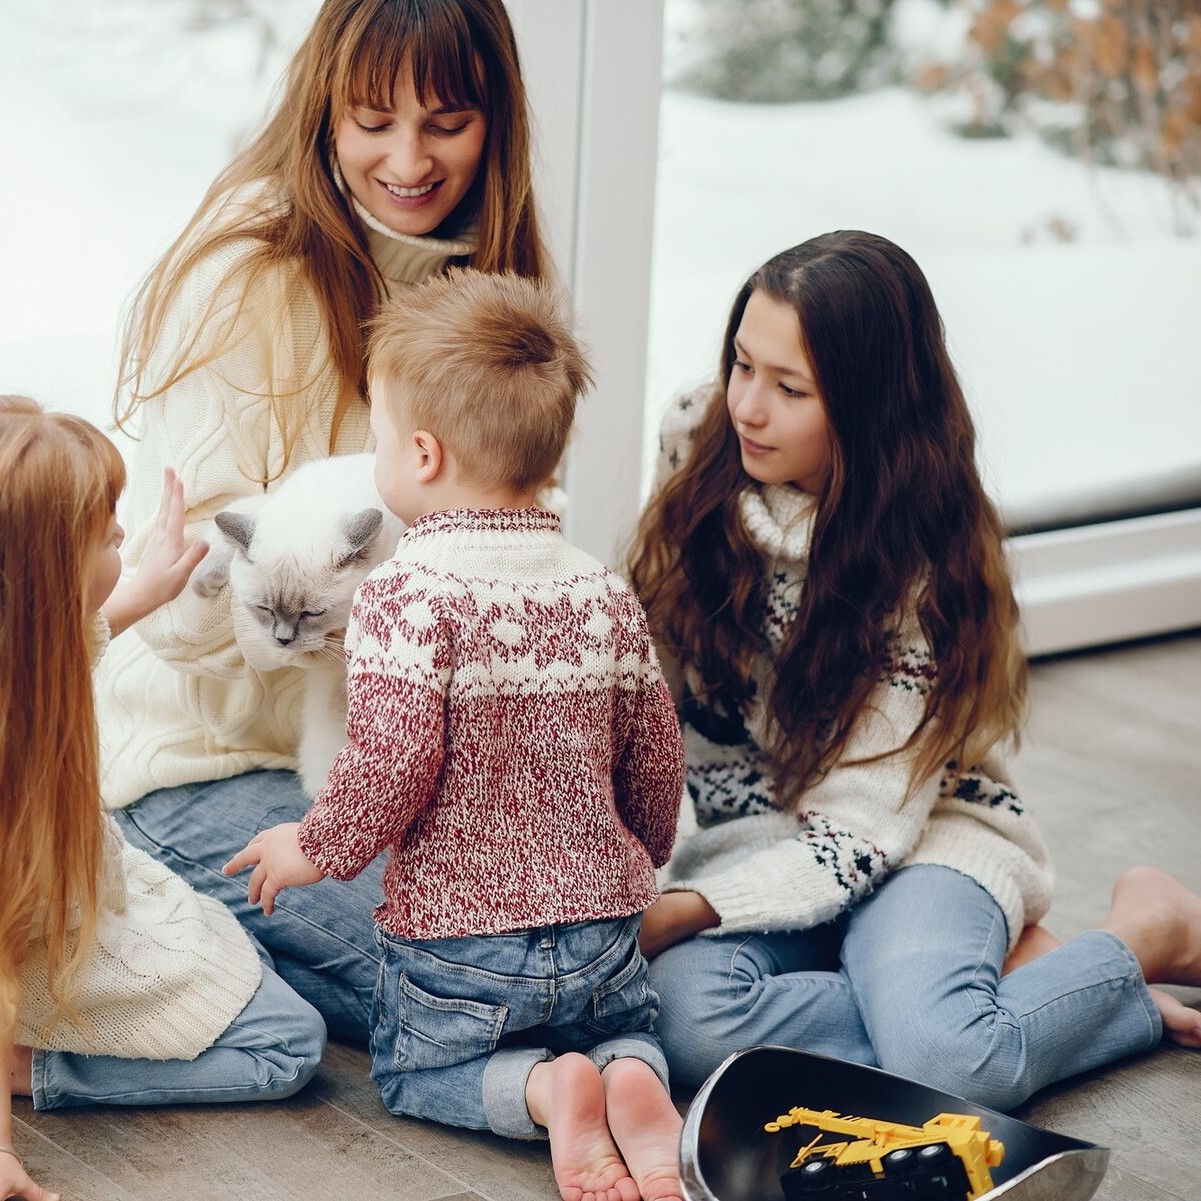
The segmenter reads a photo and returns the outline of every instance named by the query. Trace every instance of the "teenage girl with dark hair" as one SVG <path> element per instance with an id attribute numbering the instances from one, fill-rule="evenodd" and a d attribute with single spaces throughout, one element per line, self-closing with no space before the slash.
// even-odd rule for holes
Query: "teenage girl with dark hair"
<path id="1" fill-rule="evenodd" d="M 676 848 L 664 894 L 646 913 L 643 939 L 663 1008 L 657 1026 L 676 1082 L 697 1084 L 733 1050 L 752 1044 L 785 1044 L 882 1067 L 998 1108 L 1012 1108 L 1045 1084 L 1156 1045 L 1166 1027 L 1180 1042 L 1201 1046 L 1201 1014 L 1147 988 L 1150 982 L 1201 983 L 1201 899 L 1158 870 L 1137 867 L 1120 878 L 1103 925 L 1003 975 L 1007 953 L 1028 958 L 1021 931 L 1044 915 L 1050 900 L 1050 866 L 1040 837 L 998 753 L 1017 737 L 1025 700 L 1026 672 L 998 518 L 976 474 L 974 431 L 927 282 L 911 256 L 884 238 L 853 231 L 820 236 L 772 258 L 750 278 L 733 303 L 716 386 L 680 400 L 664 421 L 664 481 L 642 519 L 631 572 L 666 664 L 673 660 L 698 832 Z"/>

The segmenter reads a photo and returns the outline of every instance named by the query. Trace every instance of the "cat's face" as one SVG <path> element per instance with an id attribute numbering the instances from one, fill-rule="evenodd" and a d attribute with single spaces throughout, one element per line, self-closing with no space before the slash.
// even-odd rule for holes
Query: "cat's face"
<path id="1" fill-rule="evenodd" d="M 334 657 L 341 659 L 343 638 L 355 590 L 370 571 L 394 548 L 379 536 L 383 514 L 371 508 L 344 518 L 334 534 L 309 540 L 299 531 L 280 546 L 270 536 L 271 530 L 257 531 L 254 517 L 235 513 L 218 514 L 217 524 L 236 548 L 230 567 L 231 602 L 245 609 L 268 650 L 302 666 L 306 660 Z"/>

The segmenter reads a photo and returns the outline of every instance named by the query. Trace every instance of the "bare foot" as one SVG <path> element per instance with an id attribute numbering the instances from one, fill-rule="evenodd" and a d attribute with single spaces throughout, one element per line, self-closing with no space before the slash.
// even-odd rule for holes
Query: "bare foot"
<path id="1" fill-rule="evenodd" d="M 1165 1037 L 1183 1047 L 1190 1048 L 1201 1048 L 1201 1011 L 1184 1003 L 1176 997 L 1158 988 L 1150 988 L 1150 992 L 1162 1019 Z"/>
<path id="2" fill-rule="evenodd" d="M 607 1065 L 602 1074 L 607 1103 L 609 1127 L 645 1201 L 680 1201 L 682 1197 L 679 1150 L 682 1120 L 667 1091 L 649 1065 L 635 1058 L 619 1058 Z"/>
<path id="3" fill-rule="evenodd" d="M 1142 866 L 1129 869 L 1118 880 L 1113 889 L 1110 913 L 1102 927 L 1122 939 L 1138 958 L 1148 984 L 1166 983 L 1201 986 L 1201 898 L 1187 889 L 1173 877 L 1155 868 Z"/>
<path id="4" fill-rule="evenodd" d="M 17 1045 L 12 1050 L 10 1082 L 11 1095 L 15 1097 L 32 1097 L 32 1050 L 28 1047 Z"/>
<path id="5" fill-rule="evenodd" d="M 563 1201 L 639 1201 L 639 1191 L 614 1142 L 606 1120 L 606 1093 L 596 1066 L 583 1055 L 568 1052 L 551 1061 L 536 1064 L 526 1085 L 526 1100 L 531 1119 L 548 1130 L 554 1175 Z"/>
<path id="6" fill-rule="evenodd" d="M 1017 968 L 1026 964 L 1061 945 L 1061 940 L 1041 925 L 1028 925 L 1022 931 L 1017 942 L 1004 961 L 1001 975 L 1005 975 Z"/>

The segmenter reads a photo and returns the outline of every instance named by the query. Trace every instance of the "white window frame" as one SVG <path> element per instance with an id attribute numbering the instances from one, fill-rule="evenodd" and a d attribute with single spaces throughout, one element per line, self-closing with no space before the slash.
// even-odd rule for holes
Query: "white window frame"
<path id="1" fill-rule="evenodd" d="M 573 541 L 609 563 L 618 563 L 634 527 L 640 498 L 658 130 L 662 78 L 663 0 L 507 0 L 517 33 L 535 122 L 537 187 L 552 253 L 576 304 L 596 371 L 597 387 L 582 408 L 564 482 L 569 500 L 565 529 Z M 1014 537 L 1009 544 L 1028 652 L 1039 655 L 1201 626 L 1201 509 Z"/>
<path id="2" fill-rule="evenodd" d="M 662 72 L 663 0 L 507 0 L 518 39 L 536 135 L 535 180 L 550 247 L 563 280 L 573 296 L 596 376 L 597 386 L 581 406 L 564 482 L 569 501 L 564 530 L 575 543 L 612 565 L 618 563 L 633 531 L 639 507 L 644 425 L 651 258 L 658 151 L 658 119 Z"/>

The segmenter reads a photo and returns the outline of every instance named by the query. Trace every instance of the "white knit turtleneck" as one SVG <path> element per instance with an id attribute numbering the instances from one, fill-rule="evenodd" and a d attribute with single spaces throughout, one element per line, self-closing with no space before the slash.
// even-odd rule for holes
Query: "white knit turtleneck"
<path id="1" fill-rule="evenodd" d="M 238 498 L 271 488 L 304 463 L 327 456 L 339 385 L 320 309 L 295 264 L 278 264 L 263 275 L 251 295 L 241 296 L 238 271 L 259 243 L 246 238 L 215 249 L 185 278 L 159 353 L 148 366 L 149 379 L 161 374 L 177 349 L 207 317 L 217 337 L 231 320 L 237 323 L 221 354 L 139 408 L 141 429 L 123 518 L 130 532 L 126 563 L 137 564 L 157 511 L 164 467 L 173 467 L 181 477 L 187 502 L 186 535 L 190 542 L 203 534 L 212 515 Z M 248 667 L 235 638 L 227 590 L 209 599 L 186 589 L 176 601 L 147 618 L 113 646 L 98 675 L 104 802 L 111 808 L 124 807 L 154 789 L 226 777 L 262 768 L 295 768 L 304 675 L 298 668 L 261 672 Z M 365 226 L 369 249 L 390 291 L 420 282 L 445 267 L 450 257 L 471 252 L 473 242 L 400 236 L 375 224 Z M 270 380 L 301 380 L 301 392 L 286 405 L 299 418 L 285 469 L 283 435 L 268 398 Z M 342 417 L 334 453 L 357 453 L 372 447 L 366 403 L 352 406 Z"/>

